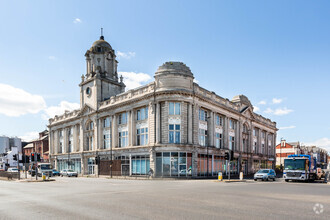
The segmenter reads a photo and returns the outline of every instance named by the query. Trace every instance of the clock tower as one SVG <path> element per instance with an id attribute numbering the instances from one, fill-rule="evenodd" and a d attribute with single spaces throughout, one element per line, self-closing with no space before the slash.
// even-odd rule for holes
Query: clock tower
<path id="1" fill-rule="evenodd" d="M 116 58 L 115 52 L 107 41 L 104 40 L 104 36 L 101 36 L 99 40 L 95 41 L 90 49 L 85 53 L 86 61 L 86 74 L 81 76 L 82 80 L 79 85 L 81 89 L 80 94 L 80 99 L 81 109 L 86 104 L 93 108 L 97 110 L 100 102 L 102 102 L 108 99 L 112 96 L 125 92 L 125 85 L 123 81 L 122 77 L 118 78 L 117 67 L 118 62 Z"/>

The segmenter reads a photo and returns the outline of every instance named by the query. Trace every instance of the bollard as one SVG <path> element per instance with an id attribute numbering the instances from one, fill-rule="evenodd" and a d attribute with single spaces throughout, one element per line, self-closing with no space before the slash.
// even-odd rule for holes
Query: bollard
<path id="1" fill-rule="evenodd" d="M 243 180 L 243 172 L 240 172 L 240 180 Z"/>
<path id="2" fill-rule="evenodd" d="M 222 176 L 222 172 L 219 172 L 218 175 L 218 180 L 221 181 L 222 181 L 223 177 Z"/>
<path id="3" fill-rule="evenodd" d="M 46 176 L 45 173 L 42 173 L 42 180 L 45 181 L 46 180 Z"/>

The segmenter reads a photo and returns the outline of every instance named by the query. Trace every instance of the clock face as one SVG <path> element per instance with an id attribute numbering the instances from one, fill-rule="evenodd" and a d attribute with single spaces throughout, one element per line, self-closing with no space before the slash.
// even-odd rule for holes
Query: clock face
<path id="1" fill-rule="evenodd" d="M 86 92 L 87 96 L 90 96 L 91 92 L 91 90 L 88 86 L 86 89 Z"/>

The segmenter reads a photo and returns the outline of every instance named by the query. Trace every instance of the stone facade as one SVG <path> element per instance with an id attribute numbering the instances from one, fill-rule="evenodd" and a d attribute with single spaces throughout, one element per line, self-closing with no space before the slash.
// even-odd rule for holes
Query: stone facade
<path id="1" fill-rule="evenodd" d="M 81 93 L 81 108 L 49 120 L 49 141 L 51 162 L 59 169 L 70 167 L 83 175 L 110 175 L 108 165 L 112 164 L 110 169 L 113 175 L 146 175 L 151 169 L 154 176 L 190 177 L 205 176 L 215 176 L 219 172 L 227 173 L 231 172 L 235 174 L 241 171 L 247 174 L 261 168 L 274 168 L 276 131 L 276 123 L 253 112 L 253 108 L 247 97 L 243 95 L 235 96 L 232 101 L 225 99 L 193 82 L 194 77 L 189 67 L 180 62 L 167 62 L 158 68 L 155 74 L 155 81 L 141 87 L 124 92 L 125 86 L 122 80 L 117 74 L 117 63 L 114 51 L 102 36 L 86 54 L 87 70 L 80 83 Z M 224 159 L 225 152 L 234 151 L 232 163 Z"/>

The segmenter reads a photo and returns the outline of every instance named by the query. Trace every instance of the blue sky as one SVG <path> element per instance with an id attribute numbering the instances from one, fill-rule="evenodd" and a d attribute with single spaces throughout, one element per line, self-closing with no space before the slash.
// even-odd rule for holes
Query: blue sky
<path id="1" fill-rule="evenodd" d="M 196 79 L 201 86 L 229 99 L 238 94 L 246 95 L 255 107 L 256 112 L 278 123 L 278 140 L 282 137 L 289 141 L 299 141 L 306 144 L 316 144 L 330 149 L 329 87 L 330 77 L 330 28 L 330 1 L 280 1 L 168 1 L 8 1 L 0 0 L 0 126 L 0 135 L 18 136 L 27 138 L 46 128 L 48 116 L 66 108 L 75 108 L 79 102 L 79 88 L 80 76 L 85 73 L 85 64 L 84 53 L 99 36 L 103 26 L 105 38 L 116 51 L 119 61 L 119 71 L 123 73 L 131 86 L 144 84 L 151 80 L 159 65 L 167 61 L 182 61 L 190 67 Z"/>

